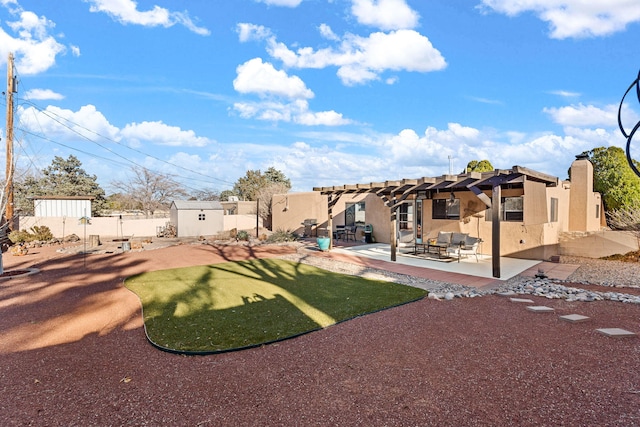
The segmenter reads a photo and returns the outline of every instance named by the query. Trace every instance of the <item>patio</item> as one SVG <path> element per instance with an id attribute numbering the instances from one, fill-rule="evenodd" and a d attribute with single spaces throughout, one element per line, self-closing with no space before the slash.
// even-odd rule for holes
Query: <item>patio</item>
<path id="1" fill-rule="evenodd" d="M 398 256 L 395 263 L 408 266 L 422 268 L 495 280 L 507 280 L 519 274 L 532 275 L 540 268 L 550 277 L 565 279 L 578 266 L 568 266 L 535 260 L 530 260 L 504 257 L 500 257 L 501 273 L 501 278 L 494 278 L 492 274 L 492 258 L 488 255 L 478 253 L 478 262 L 476 262 L 475 256 L 461 259 L 458 263 L 457 258 L 441 259 L 413 254 L 413 247 L 406 247 L 398 250 Z M 331 252 L 362 257 L 388 262 L 391 251 L 390 245 L 378 243 L 373 244 L 334 246 Z M 551 274 L 550 270 L 558 270 L 556 274 Z"/>

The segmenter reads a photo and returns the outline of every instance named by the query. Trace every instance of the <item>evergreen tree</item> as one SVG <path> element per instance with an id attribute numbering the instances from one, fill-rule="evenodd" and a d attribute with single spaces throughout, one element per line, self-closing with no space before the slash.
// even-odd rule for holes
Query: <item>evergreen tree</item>
<path id="1" fill-rule="evenodd" d="M 100 211 L 106 208 L 105 192 L 98 183 L 96 175 L 89 175 L 82 167 L 80 160 L 71 154 L 67 159 L 55 156 L 51 165 L 41 171 L 41 175 L 37 176 L 30 175 L 14 181 L 17 213 L 24 215 L 33 214 L 33 201 L 28 198 L 40 196 L 90 196 L 94 198 L 92 202 L 92 216 L 99 216 Z"/>
<path id="2" fill-rule="evenodd" d="M 621 209 L 625 209 L 634 208 L 640 205 L 640 179 L 629 166 L 627 161 L 625 151 L 621 148 L 612 146 L 610 147 L 601 147 L 595 148 L 582 154 L 587 155 L 594 167 L 594 191 L 598 192 L 602 195 L 604 206 L 607 211 L 615 211 Z"/>

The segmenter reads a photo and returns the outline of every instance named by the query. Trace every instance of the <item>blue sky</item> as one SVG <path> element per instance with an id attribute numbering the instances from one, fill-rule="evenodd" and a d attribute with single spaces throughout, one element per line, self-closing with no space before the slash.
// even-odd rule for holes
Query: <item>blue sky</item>
<path id="1" fill-rule="evenodd" d="M 597 146 L 623 146 L 625 141 L 617 128 L 617 108 L 623 94 L 640 69 L 640 3 L 636 0 L 436 0 L 125 0 L 0 0 L 0 72 L 6 75 L 7 55 L 13 51 L 20 85 L 16 100 L 16 152 L 19 171 L 40 170 L 50 165 L 53 156 L 78 156 L 87 172 L 95 174 L 109 194 L 111 181 L 125 179 L 131 167 L 138 166 L 173 175 L 190 189 L 227 190 L 250 169 L 278 168 L 291 179 L 294 191 L 309 191 L 314 187 L 432 176 L 461 171 L 470 160 L 489 159 L 496 169 L 524 166 L 563 178 L 575 155 Z M 622 112 L 629 129 L 640 119 L 638 104 L 633 96 Z"/>

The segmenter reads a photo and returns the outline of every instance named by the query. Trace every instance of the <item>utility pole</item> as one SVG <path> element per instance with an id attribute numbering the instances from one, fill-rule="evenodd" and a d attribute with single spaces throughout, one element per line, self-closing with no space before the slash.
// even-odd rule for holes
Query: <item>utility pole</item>
<path id="1" fill-rule="evenodd" d="M 14 206 L 13 175 L 14 175 L 13 160 L 13 145 L 14 105 L 13 94 L 17 92 L 17 84 L 14 74 L 14 60 L 13 53 L 9 53 L 7 64 L 7 91 L 6 106 L 7 110 L 6 119 L 6 179 L 5 192 L 6 202 L 5 219 L 9 224 L 9 228 L 13 228 Z"/>

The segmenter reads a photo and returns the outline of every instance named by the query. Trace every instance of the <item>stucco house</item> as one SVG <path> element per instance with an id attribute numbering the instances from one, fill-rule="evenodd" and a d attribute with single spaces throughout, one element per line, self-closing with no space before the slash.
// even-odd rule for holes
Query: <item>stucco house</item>
<path id="1" fill-rule="evenodd" d="M 392 245 L 392 260 L 395 260 L 396 245 L 401 242 L 419 242 L 438 235 L 439 230 L 465 233 L 482 239 L 480 252 L 497 256 L 508 256 L 542 260 L 558 254 L 559 237 L 562 233 L 600 231 L 606 224 L 600 193 L 593 192 L 593 166 L 587 158 L 578 156 L 571 166 L 571 182 L 519 166 L 510 169 L 479 173 L 475 172 L 435 177 L 315 188 L 313 192 L 278 195 L 273 198 L 273 229 L 287 229 L 300 231 L 305 218 L 317 218 L 318 232 L 331 235 L 338 225 L 353 225 L 358 227 L 357 238 L 362 239 L 365 225 L 371 225 L 374 241 Z"/>
<path id="2" fill-rule="evenodd" d="M 176 227 L 177 237 L 191 237 L 215 235 L 224 230 L 224 211 L 222 205 L 217 201 L 184 201 L 176 200 L 171 203 L 170 210 L 170 222 Z"/>

